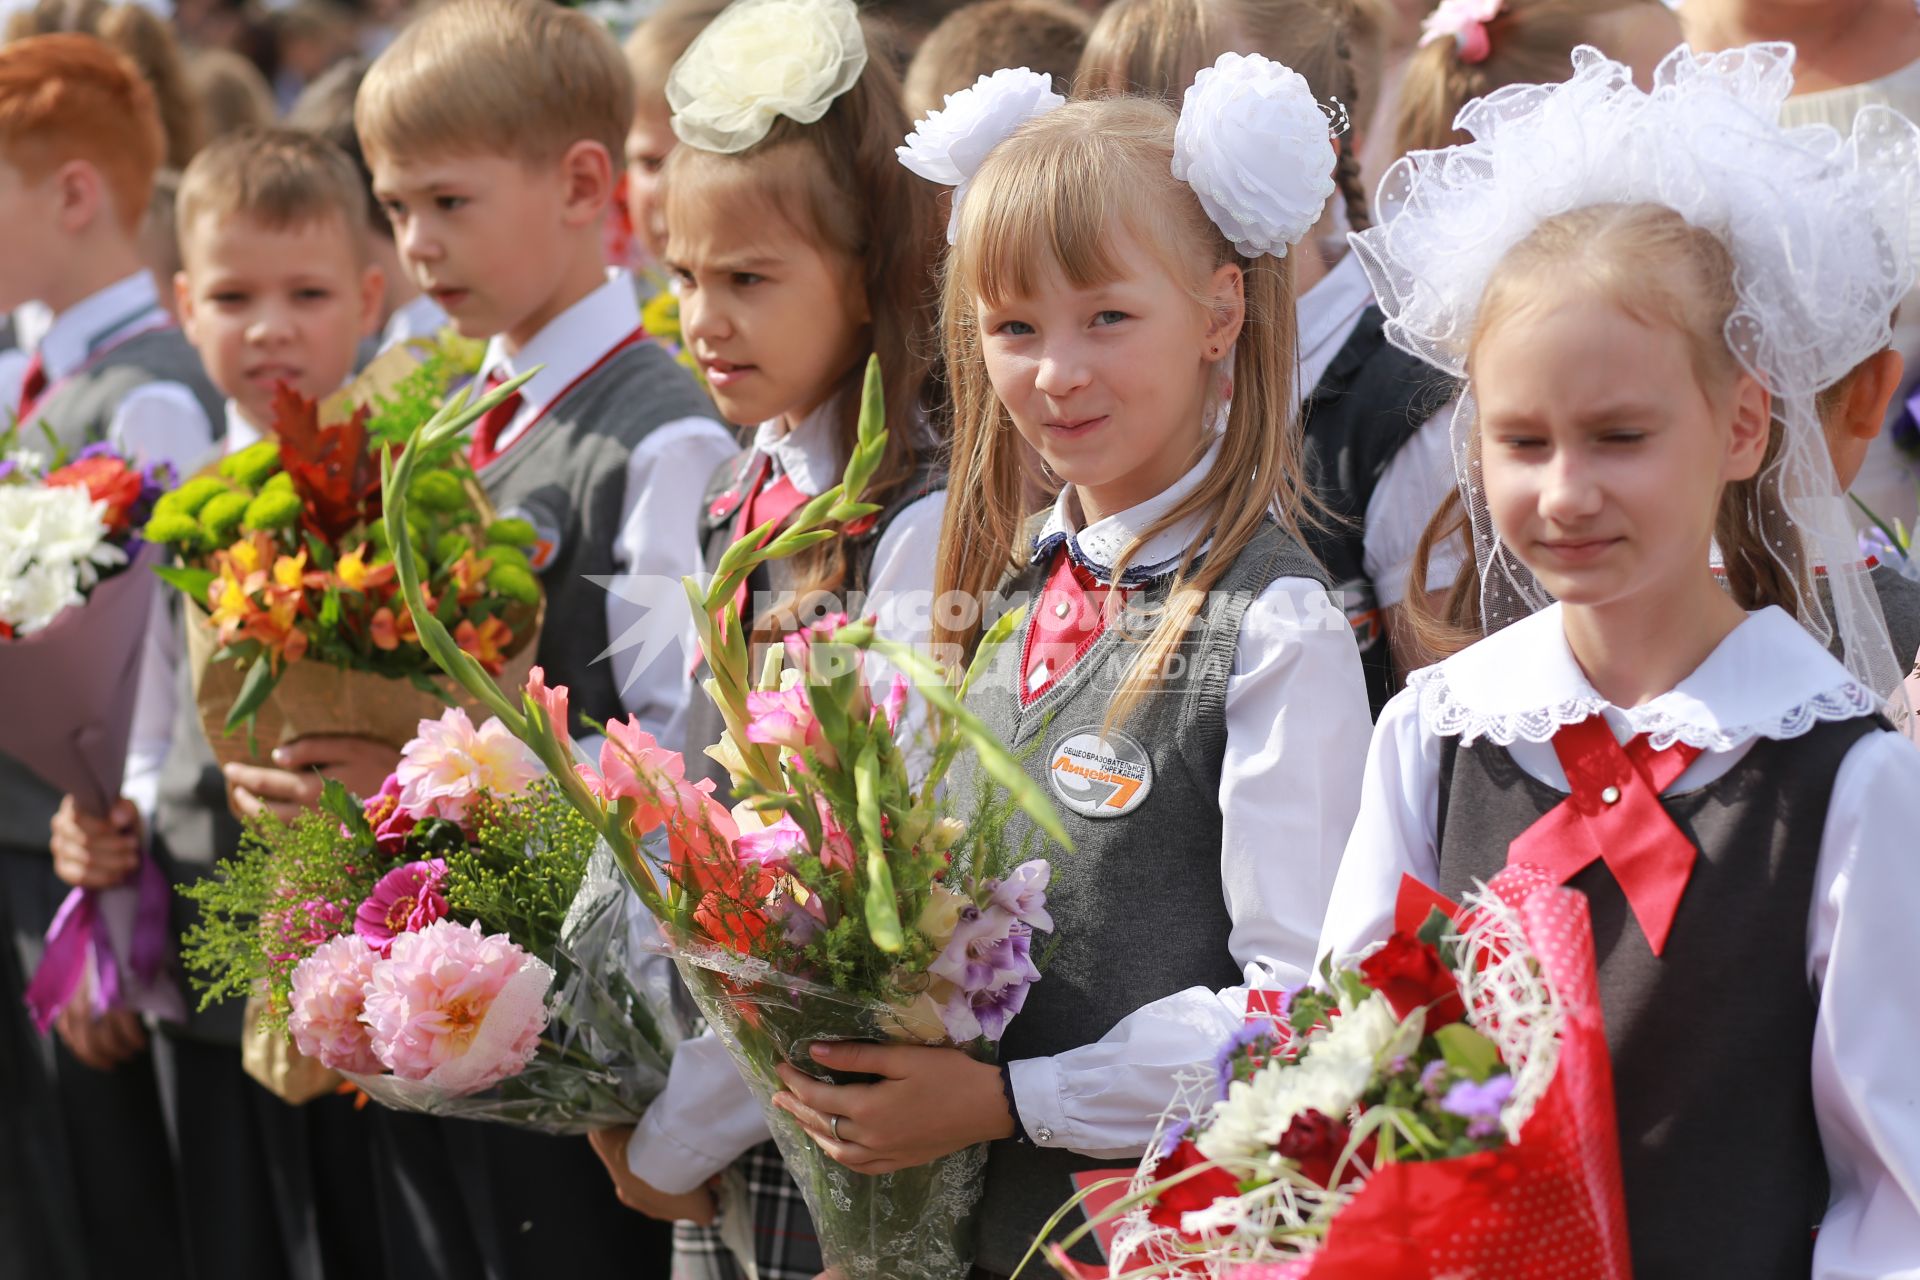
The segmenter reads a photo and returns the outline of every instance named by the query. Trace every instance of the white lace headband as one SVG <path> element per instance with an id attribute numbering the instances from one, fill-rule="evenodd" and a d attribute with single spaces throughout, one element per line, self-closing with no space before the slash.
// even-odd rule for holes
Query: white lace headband
<path id="1" fill-rule="evenodd" d="M 762 140 L 780 115 L 805 125 L 818 121 L 835 99 L 852 87 L 867 65 L 867 46 L 853 0 L 734 0 L 702 32 L 671 70 L 666 87 L 672 127 L 679 140 L 700 150 L 723 153 L 741 152 Z"/>
<path id="2" fill-rule="evenodd" d="M 1345 125 L 1343 113 L 1330 130 L 1329 117 L 1299 74 L 1262 56 L 1225 53 L 1213 67 L 1202 69 L 1186 92 L 1175 135 L 1172 175 L 1191 186 L 1209 217 L 1243 257 L 1283 256 L 1316 224 L 1334 188 L 1332 135 Z M 966 189 L 989 153 L 1027 121 L 1064 104 L 1045 75 L 1021 68 L 999 70 L 945 99 L 944 107 L 920 121 L 897 152 L 903 165 L 921 177 L 955 188 L 947 239 L 952 243 Z"/>

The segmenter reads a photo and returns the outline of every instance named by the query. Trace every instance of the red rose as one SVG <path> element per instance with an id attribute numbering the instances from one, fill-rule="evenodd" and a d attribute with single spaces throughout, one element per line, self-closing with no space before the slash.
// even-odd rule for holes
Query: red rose
<path id="1" fill-rule="evenodd" d="M 1209 1208 L 1218 1197 L 1240 1195 L 1240 1185 L 1232 1175 L 1216 1167 L 1183 1180 L 1177 1185 L 1161 1191 L 1149 1207 L 1148 1215 L 1153 1224 L 1179 1232 L 1183 1213 Z M 1163 1180 L 1208 1162 L 1191 1142 L 1183 1139 L 1155 1168 L 1155 1177 Z"/>
<path id="2" fill-rule="evenodd" d="M 104 518 L 109 529 L 116 531 L 124 527 L 129 513 L 140 497 L 142 485 L 141 477 L 117 457 L 99 455 L 79 460 L 48 475 L 45 482 L 48 486 L 86 487 L 91 499 L 108 503 Z"/>
<path id="3" fill-rule="evenodd" d="M 1352 1136 L 1349 1125 L 1310 1108 L 1296 1116 L 1276 1146 L 1279 1154 L 1295 1162 L 1304 1175 L 1320 1186 L 1330 1188 L 1336 1167 Z M 1352 1181 L 1359 1171 L 1359 1161 L 1371 1164 L 1376 1144 L 1370 1137 L 1356 1153 L 1356 1160 L 1348 1162 L 1342 1181 Z"/>
<path id="4" fill-rule="evenodd" d="M 1427 1008 L 1426 1027 L 1429 1031 L 1464 1019 L 1465 1007 L 1453 976 L 1441 963 L 1434 949 L 1411 935 L 1396 931 L 1383 947 L 1359 965 L 1365 984 L 1384 995 L 1397 1017 L 1406 1019 L 1415 1009 Z"/>

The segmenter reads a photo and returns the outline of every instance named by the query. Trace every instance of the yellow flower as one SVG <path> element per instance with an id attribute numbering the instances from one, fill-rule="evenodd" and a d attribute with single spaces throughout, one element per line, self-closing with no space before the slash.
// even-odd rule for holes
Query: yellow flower
<path id="1" fill-rule="evenodd" d="M 944 948 L 956 929 L 960 911 L 972 900 L 942 885 L 937 884 L 932 887 L 928 901 L 916 923 L 915 928 L 924 935 L 935 949 Z"/>
<path id="2" fill-rule="evenodd" d="M 284 591 L 298 591 L 301 587 L 307 559 L 307 551 L 303 549 L 295 556 L 281 556 L 276 559 L 272 572 L 273 581 L 276 587 Z"/>
<path id="3" fill-rule="evenodd" d="M 260 569 L 267 549 L 259 539 L 249 539 L 236 542 L 227 549 L 233 563 L 242 574 L 250 574 Z"/>

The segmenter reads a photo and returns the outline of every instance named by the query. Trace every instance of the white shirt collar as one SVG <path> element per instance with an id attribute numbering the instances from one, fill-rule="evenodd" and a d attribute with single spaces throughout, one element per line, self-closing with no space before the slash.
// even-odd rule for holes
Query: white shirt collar
<path id="1" fill-rule="evenodd" d="M 52 381 L 71 376 L 104 343 L 158 326 L 167 320 L 159 306 L 157 289 L 150 273 L 143 268 L 85 298 L 54 317 L 38 348 L 47 377 Z"/>
<path id="2" fill-rule="evenodd" d="M 772 459 L 775 475 L 786 475 L 800 492 L 815 496 L 840 481 L 844 467 L 838 437 L 841 409 L 841 398 L 836 394 L 789 429 L 780 418 L 763 423 L 757 428 L 752 443 L 755 453 Z"/>
<path id="3" fill-rule="evenodd" d="M 1787 612 L 1774 606 L 1749 614 L 1695 670 L 1670 690 L 1635 708 L 1616 707 L 1594 690 L 1567 644 L 1558 603 L 1515 623 L 1437 665 L 1414 673 L 1408 686 L 1418 691 L 1422 727 L 1435 737 L 1459 736 L 1464 744 L 1482 736 L 1499 745 L 1549 741 L 1558 729 L 1602 713 L 1620 737 L 1648 733 L 1656 750 L 1681 741 L 1708 751 L 1727 752 L 1754 738 L 1792 739 L 1825 721 L 1849 719 L 1880 711 L 1882 700 L 1859 682 Z"/>
<path id="4" fill-rule="evenodd" d="M 439 331 L 448 321 L 447 314 L 430 294 L 422 293 L 395 310 L 389 317 L 380 337 L 380 349 L 384 351 L 400 343 L 416 338 L 428 337 Z"/>
<path id="5" fill-rule="evenodd" d="M 1071 486 L 1062 489 L 1032 547 L 1032 559 L 1039 560 L 1064 543 L 1072 559 L 1107 584 L 1112 581 L 1112 567 L 1136 537 L 1150 527 L 1201 484 L 1219 457 L 1222 441 L 1216 436 L 1201 459 L 1185 474 L 1160 493 L 1136 505 L 1096 521 L 1084 529 L 1078 529 Z M 1173 570 L 1191 546 L 1206 546 L 1205 532 L 1212 520 L 1205 513 L 1192 515 L 1147 540 L 1129 563 L 1120 581 L 1122 586 L 1136 586 Z"/>
<path id="6" fill-rule="evenodd" d="M 225 454 L 230 455 L 248 447 L 264 438 L 266 434 L 246 419 L 235 400 L 229 398 L 225 403 L 225 435 L 222 448 Z"/>
<path id="7" fill-rule="evenodd" d="M 1299 368 L 1298 393 L 1303 399 L 1318 383 L 1373 299 L 1370 284 L 1357 254 L 1349 252 L 1297 300 Z"/>
<path id="8" fill-rule="evenodd" d="M 480 370 L 481 384 L 496 371 L 508 378 L 539 365 L 541 370 L 521 388 L 521 408 L 512 427 L 501 435 L 502 447 L 617 345 L 640 327 L 641 317 L 634 284 L 627 271 L 609 270 L 607 281 L 555 317 L 517 353 L 509 355 L 499 334 L 490 339 Z"/>

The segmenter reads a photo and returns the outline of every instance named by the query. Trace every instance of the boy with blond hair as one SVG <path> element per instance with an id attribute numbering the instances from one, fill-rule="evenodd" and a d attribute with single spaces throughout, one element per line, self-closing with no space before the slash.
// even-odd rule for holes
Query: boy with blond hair
<path id="1" fill-rule="evenodd" d="M 153 93 L 131 62 L 98 39 L 80 34 L 13 40 L 0 55 L 0 314 L 34 301 L 51 311 L 52 323 L 22 362 L 19 395 L 0 407 L 0 427 L 23 417 L 18 446 L 45 454 L 47 432 L 67 452 L 106 440 L 142 464 L 196 465 L 209 449 L 218 403 L 192 352 L 170 324 L 142 258 L 139 231 L 165 147 Z M 62 797 L 17 760 L 0 754 L 0 992 L 9 1012 L 0 1021 L 0 1059 L 7 1062 L 9 1121 L 0 1134 L 0 1274 L 112 1274 L 144 1265 L 163 1274 L 178 1262 L 177 1233 L 163 1197 L 167 1152 L 144 1027 L 130 1009 L 95 1012 L 85 988 L 57 1020 L 58 1043 L 40 1038 L 27 1016 L 22 994 L 67 886 L 56 877 L 50 857 L 49 823 Z"/>
<path id="2" fill-rule="evenodd" d="M 221 393 L 226 451 L 243 449 L 272 431 L 274 390 L 283 384 L 314 400 L 338 390 L 353 370 L 359 346 L 378 324 L 383 281 L 367 252 L 367 194 L 349 159 L 319 138 L 289 130 L 251 130 L 225 136 L 200 152 L 181 178 L 175 209 L 183 268 L 172 282 L 183 326 Z M 376 1242 L 365 1229 L 375 1210 L 364 1176 L 371 1157 L 370 1120 L 338 1097 L 289 1108 L 245 1076 L 240 1063 L 240 1005 L 228 1001 L 167 1030 L 155 1041 L 188 1246 L 200 1275 L 315 1277 L 382 1273 Z M 52 827 L 56 870 L 71 885 L 115 884 L 136 868 L 144 832 L 172 884 L 197 880 L 237 849 L 240 833 L 192 695 L 178 621 L 149 633 L 118 823 L 97 822 L 64 801 Z M 382 744 L 348 737 L 304 741 L 328 773 L 357 787 L 376 786 L 396 754 Z M 192 923 L 188 903 L 175 897 L 175 933 Z"/>
<path id="3" fill-rule="evenodd" d="M 601 236 L 634 112 L 633 80 L 612 37 L 583 13 L 537 0 L 451 0 L 423 12 L 373 64 L 358 91 L 354 118 L 377 197 L 391 219 L 402 263 L 465 336 L 488 339 L 482 385 L 539 370 L 475 428 L 471 453 L 480 481 L 501 513 L 529 520 L 539 535 L 533 560 L 548 600 L 537 656 L 550 682 L 569 686 L 575 713 L 597 722 L 634 716 L 659 741 L 679 741 L 690 689 L 691 633 L 677 581 L 703 567 L 697 535 L 705 481 L 737 447 L 693 378 L 646 336 L 630 277 L 604 268 Z M 400 1182 L 383 1200 L 426 1207 L 409 1260 L 444 1270 L 448 1248 L 477 1248 L 490 1275 L 546 1276 L 560 1257 L 577 1271 L 598 1267 L 664 1275 L 668 1249 L 663 1230 L 618 1206 L 587 1143 L 488 1125 L 384 1115 L 380 1176 Z M 242 788 L 237 801 L 311 801 L 312 781 L 292 773 Z M 286 767 L 303 770 L 317 763 L 292 745 Z"/>

